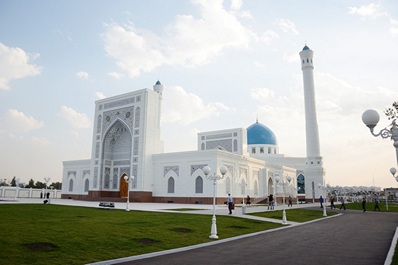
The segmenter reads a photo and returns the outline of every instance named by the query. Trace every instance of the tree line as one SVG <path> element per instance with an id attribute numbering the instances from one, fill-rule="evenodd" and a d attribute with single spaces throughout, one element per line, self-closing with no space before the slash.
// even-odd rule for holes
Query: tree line
<path id="1" fill-rule="evenodd" d="M 18 183 L 18 179 L 14 176 L 10 182 L 7 181 L 7 179 L 0 179 L 0 186 L 7 186 L 16 187 L 17 185 L 22 188 L 35 188 L 42 189 L 46 188 L 46 184 L 45 182 L 37 181 L 36 182 L 31 178 L 28 183 L 29 184 L 21 185 L 21 183 Z M 62 189 L 62 183 L 58 182 L 54 182 L 47 184 L 47 188 L 51 188 L 51 187 L 55 189 L 60 190 Z"/>

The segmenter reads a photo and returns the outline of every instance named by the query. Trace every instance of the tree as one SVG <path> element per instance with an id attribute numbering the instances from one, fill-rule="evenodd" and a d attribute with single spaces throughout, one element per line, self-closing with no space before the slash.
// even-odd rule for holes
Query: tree
<path id="1" fill-rule="evenodd" d="M 387 116 L 389 120 L 396 119 L 398 118 L 398 102 L 393 102 L 392 106 L 391 108 L 387 108 L 384 112 L 386 116 Z"/>
<path id="2" fill-rule="evenodd" d="M 12 185 L 10 186 L 16 187 L 16 178 L 15 175 L 12 179 L 10 184 Z"/>
<path id="3" fill-rule="evenodd" d="M 60 190 L 62 189 L 62 183 L 58 182 L 54 182 L 49 186 L 51 186 L 55 189 Z"/>
<path id="4" fill-rule="evenodd" d="M 34 188 L 35 187 L 34 182 L 35 181 L 31 178 L 28 183 L 29 184 L 24 187 L 26 188 Z"/>
<path id="5" fill-rule="evenodd" d="M 45 188 L 46 186 L 46 184 L 42 182 L 38 181 L 37 181 L 34 186 L 36 188 Z"/>

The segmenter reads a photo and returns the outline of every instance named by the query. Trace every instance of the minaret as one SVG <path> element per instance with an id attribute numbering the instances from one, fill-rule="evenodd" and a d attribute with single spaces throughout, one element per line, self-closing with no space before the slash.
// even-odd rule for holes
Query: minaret
<path id="1" fill-rule="evenodd" d="M 313 70 L 313 52 L 306 44 L 300 54 L 303 76 L 304 94 L 305 112 L 306 134 L 306 142 L 307 152 L 306 163 L 304 171 L 305 183 L 305 194 L 306 198 L 312 198 L 313 203 L 322 193 L 322 191 L 318 187 L 319 184 L 324 185 L 324 178 L 325 172 L 323 167 L 322 158 L 320 155 L 320 149 L 318 128 L 316 112 L 315 93 Z"/>
<path id="2" fill-rule="evenodd" d="M 307 160 L 307 165 L 315 165 L 322 166 L 322 159 L 320 155 L 320 149 L 318 127 L 316 112 L 315 93 L 313 70 L 313 51 L 309 49 L 306 45 L 300 53 L 303 76 L 305 112 L 306 134 Z"/>

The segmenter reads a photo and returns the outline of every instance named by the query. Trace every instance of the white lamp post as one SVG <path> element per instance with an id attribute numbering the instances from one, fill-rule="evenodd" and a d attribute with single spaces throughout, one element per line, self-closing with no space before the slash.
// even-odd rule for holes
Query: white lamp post
<path id="1" fill-rule="evenodd" d="M 394 141 L 393 146 L 394 146 L 396 150 L 396 155 L 397 161 L 398 163 L 398 128 L 396 124 L 396 120 L 395 118 L 389 126 L 389 127 L 383 129 L 377 134 L 376 135 L 373 131 L 375 126 L 376 126 L 380 119 L 378 112 L 372 109 L 369 109 L 364 112 L 362 116 L 362 120 L 366 126 L 370 129 L 371 134 L 376 137 L 380 136 L 385 139 L 390 138 Z"/>
<path id="2" fill-rule="evenodd" d="M 130 177 L 126 175 L 125 174 L 124 179 L 127 184 L 127 198 L 126 211 L 130 211 L 129 206 L 129 199 L 130 183 L 136 178 L 133 176 Z"/>
<path id="3" fill-rule="evenodd" d="M 44 198 L 46 198 L 47 196 L 47 187 L 49 180 L 50 182 L 50 177 L 46 177 L 44 178 L 45 184 L 45 191 Z M 50 197 L 48 197 L 48 202 L 49 204 L 50 202 Z"/>
<path id="4" fill-rule="evenodd" d="M 324 195 L 326 193 L 324 200 L 324 204 L 325 204 L 323 207 L 323 216 L 326 217 L 327 215 L 326 209 L 327 205 L 326 200 L 327 202 L 327 195 L 326 190 L 327 190 L 326 186 L 323 186 L 323 185 L 319 183 L 318 186 L 318 188 L 324 191 L 323 194 Z"/>
<path id="5" fill-rule="evenodd" d="M 211 230 L 211 235 L 208 237 L 214 239 L 218 239 L 217 232 L 216 220 L 215 211 L 215 200 L 216 184 L 217 180 L 224 178 L 225 174 L 226 174 L 228 170 L 224 165 L 222 166 L 221 166 L 219 170 L 220 170 L 221 176 L 214 174 L 210 174 L 211 170 L 212 169 L 208 166 L 205 166 L 203 169 L 204 175 L 205 173 L 207 179 L 213 180 L 213 212 Z"/>
<path id="6" fill-rule="evenodd" d="M 287 221 L 285 207 L 285 189 L 287 185 L 289 185 L 292 178 L 289 176 L 286 177 L 287 183 L 286 181 L 282 181 L 278 175 L 275 178 L 275 180 L 278 186 L 280 180 L 281 182 L 280 186 L 281 184 L 283 191 L 283 214 L 282 223 L 283 225 L 287 225 L 288 224 Z"/>
<path id="7" fill-rule="evenodd" d="M 19 179 L 18 177 L 15 181 L 16 185 L 15 190 L 15 199 L 16 201 L 18 196 L 19 190 Z"/>

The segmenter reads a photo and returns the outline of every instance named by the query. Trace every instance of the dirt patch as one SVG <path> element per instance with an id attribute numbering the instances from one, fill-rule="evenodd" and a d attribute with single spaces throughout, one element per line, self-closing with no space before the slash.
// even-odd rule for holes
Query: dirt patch
<path id="1" fill-rule="evenodd" d="M 37 242 L 35 243 L 25 244 L 24 246 L 28 248 L 30 250 L 34 252 L 44 251 L 53 250 L 58 248 L 59 247 L 51 243 L 43 242 Z"/>
<path id="2" fill-rule="evenodd" d="M 153 240 L 155 239 L 145 238 L 140 238 L 136 239 L 137 242 L 147 245 L 151 245 L 159 242 L 161 241 Z"/>
<path id="3" fill-rule="evenodd" d="M 229 226 L 230 228 L 241 229 L 246 229 L 249 227 L 241 226 L 233 225 L 235 226 Z"/>
<path id="4" fill-rule="evenodd" d="M 184 233 L 190 233 L 193 231 L 191 229 L 187 228 L 173 228 L 175 229 L 171 229 L 174 231 Z"/>

